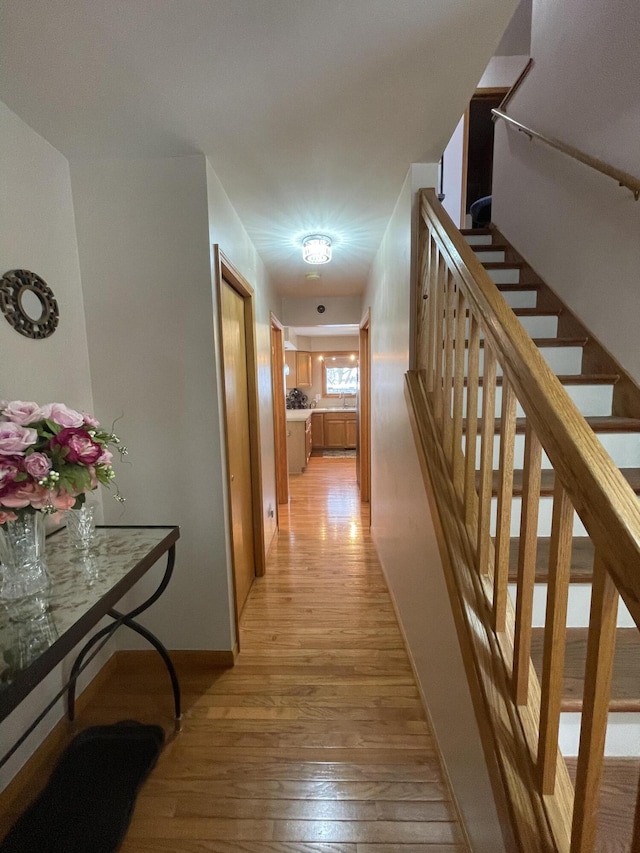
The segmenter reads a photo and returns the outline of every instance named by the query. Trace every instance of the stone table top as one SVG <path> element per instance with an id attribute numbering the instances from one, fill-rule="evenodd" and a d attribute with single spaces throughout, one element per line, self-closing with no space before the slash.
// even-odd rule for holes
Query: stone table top
<path id="1" fill-rule="evenodd" d="M 68 543 L 65 529 L 61 529 L 47 537 L 45 555 L 50 580 L 49 587 L 41 593 L 15 602 L 0 602 L 0 720 L 7 714 L 8 695 L 31 670 L 50 671 L 88 631 L 175 542 L 179 536 L 178 527 L 97 527 L 95 544 L 85 558 Z M 49 659 L 46 668 L 40 662 L 44 657 Z M 24 688 L 20 698 L 26 695 Z"/>

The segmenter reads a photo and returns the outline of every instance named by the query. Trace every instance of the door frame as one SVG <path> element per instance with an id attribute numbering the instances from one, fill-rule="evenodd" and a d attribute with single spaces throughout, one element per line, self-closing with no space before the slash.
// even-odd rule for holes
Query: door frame
<path id="1" fill-rule="evenodd" d="M 214 281 L 217 303 L 220 362 L 222 380 L 221 389 L 221 398 L 224 428 L 224 451 L 227 485 L 226 503 L 228 520 L 231 521 L 231 487 L 227 430 L 227 405 L 224 378 L 224 362 L 222 354 L 223 320 L 222 316 L 221 293 L 223 278 L 234 288 L 244 302 L 245 332 L 245 348 L 247 371 L 251 484 L 251 496 L 253 525 L 255 576 L 259 577 L 265 575 L 265 541 L 263 511 L 263 499 L 258 394 L 254 298 L 254 291 L 252 287 L 221 250 L 218 244 L 213 244 L 214 266 Z M 231 547 L 232 574 L 236 637 L 239 643 L 239 617 L 236 587 L 233 547 Z M 226 528 L 230 542 L 233 533 L 230 523 Z"/>
<path id="2" fill-rule="evenodd" d="M 270 312 L 271 353 L 272 393 L 274 429 L 274 447 L 276 490 L 276 505 L 288 504 L 289 498 L 289 488 L 287 454 L 284 367 L 284 327 L 274 314 Z"/>
<path id="3" fill-rule="evenodd" d="M 358 437 L 359 447 L 359 476 L 361 501 L 370 503 L 371 493 L 371 385 L 370 308 L 367 308 L 359 329 L 360 377 L 360 392 L 359 433 Z"/>

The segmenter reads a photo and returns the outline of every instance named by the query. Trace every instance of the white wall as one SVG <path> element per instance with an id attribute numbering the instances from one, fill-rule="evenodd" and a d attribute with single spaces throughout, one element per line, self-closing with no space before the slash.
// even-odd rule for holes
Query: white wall
<path id="1" fill-rule="evenodd" d="M 350 324 L 358 324 L 361 319 L 361 297 L 322 297 L 302 297 L 298 298 L 284 297 L 282 301 L 282 317 L 279 318 L 284 325 L 293 327 L 300 326 Z M 324 313 L 318 313 L 317 308 L 320 304 L 325 307 Z"/>
<path id="2" fill-rule="evenodd" d="M 221 250 L 254 289 L 254 303 L 256 330 L 258 398 L 260 417 L 261 459 L 263 494 L 263 520 L 265 535 L 265 553 L 268 549 L 277 530 L 276 517 L 275 451 L 271 367 L 271 312 L 279 319 L 282 312 L 281 301 L 267 275 L 264 265 L 211 165 L 207 160 L 207 187 L 209 218 L 209 241 L 211 245 L 218 244 Z M 214 299 L 213 307 L 216 317 L 215 330 L 217 335 L 217 306 Z"/>
<path id="3" fill-rule="evenodd" d="M 78 255 L 68 161 L 0 101 L 0 184 L 2 188 L 0 208 L 0 275 L 14 268 L 26 268 L 42 277 L 52 289 L 59 306 L 60 318 L 57 330 L 48 339 L 34 341 L 19 334 L 0 315 L 0 397 L 41 402 L 60 401 L 79 409 L 92 410 L 93 404 Z"/>
<path id="4" fill-rule="evenodd" d="M 269 310 L 279 306 L 270 289 L 263 266 L 213 170 L 203 156 L 135 160 L 123 159 L 76 162 L 72 171 L 94 390 L 106 414 L 123 415 L 118 428 L 129 448 L 129 464 L 118 466 L 118 483 L 127 500 L 123 511 L 116 505 L 106 505 L 108 523 L 181 525 L 175 574 L 165 594 L 142 619 L 171 648 L 230 650 L 234 641 L 231 562 L 226 499 L 217 305 L 212 280 L 213 246 L 215 242 L 255 290 L 265 535 L 267 548 L 275 532 L 275 521 L 267 511 L 276 504 L 271 392 Z M 138 584 L 126 601 L 136 602 L 153 589 L 163 568 L 158 566 Z M 140 646 L 136 638 L 121 634 L 120 645 Z"/>
<path id="5" fill-rule="evenodd" d="M 95 413 L 105 424 L 122 415 L 117 428 L 130 449 L 127 465 L 116 464 L 119 484 L 128 501 L 123 507 L 105 499 L 107 523 L 181 524 L 174 580 L 144 621 L 172 648 L 230 649 L 233 643 L 229 549 L 226 534 L 220 412 L 218 404 L 217 330 L 211 279 L 211 242 L 216 242 L 255 288 L 262 455 L 267 543 L 276 529 L 266 510 L 275 503 L 270 365 L 269 310 L 280 310 L 260 261 L 215 175 L 202 156 L 74 163 L 73 190 L 67 160 L 0 103 L 0 175 L 4 192 L 0 209 L 0 254 L 4 270 L 27 267 L 41 275 L 52 287 L 61 309 L 57 333 L 42 342 L 22 337 L 0 318 L 0 397 L 63 402 Z M 0 727 L 2 746 L 13 742 L 62 684 L 67 662 L 53 672 Z M 61 706 L 52 713 L 0 773 L 0 787 L 8 782 L 61 716 Z M 141 581 L 122 606 L 139 601 L 155 587 L 163 567 L 159 566 Z M 111 645 L 82 678 L 81 688 L 112 652 Z M 123 646 L 138 645 L 123 631 L 118 637 Z"/>
<path id="6" fill-rule="evenodd" d="M 389 586 L 395 601 L 450 779 L 476 853 L 494 853 L 503 849 L 503 845 L 455 631 L 435 535 L 412 434 L 404 394 L 404 377 L 409 365 L 409 339 L 412 203 L 412 177 L 408 176 L 373 266 L 364 305 L 370 306 L 370 338 L 372 353 L 372 494 L 371 498 L 372 532 Z M 437 166 L 421 166 L 422 186 L 436 185 Z"/>
<path id="7" fill-rule="evenodd" d="M 532 0 L 520 0 L 518 5 L 507 27 L 495 52 L 497 56 L 510 56 L 529 53 L 531 33 Z"/>
<path id="8" fill-rule="evenodd" d="M 638 290 L 640 262 L 640 204 L 614 182 L 552 150 L 507 129 L 501 121 L 496 128 L 493 221 L 631 374 L 640 382 L 640 349 L 637 344 L 640 313 Z M 640 40 L 640 13 L 637 0 L 617 0 L 612 4 L 595 3 L 591 0 L 534 0 L 532 24 L 532 53 L 535 65 L 509 107 L 509 112 L 520 121 L 639 177 L 640 100 L 638 84 L 638 44 Z"/>
<path id="9" fill-rule="evenodd" d="M 181 525 L 174 576 L 166 592 L 142 620 L 171 648 L 230 649 L 235 632 L 230 611 L 231 582 L 224 499 L 224 486 L 209 242 L 206 161 L 202 155 L 187 157 L 82 161 L 72 165 L 72 180 L 94 391 L 102 420 L 121 416 L 117 430 L 129 448 L 128 464 L 117 466 L 118 483 L 127 500 L 123 509 L 112 501 L 105 504 L 106 523 Z M 163 567 L 159 565 L 146 575 L 126 599 L 128 603 L 138 602 L 155 588 Z M 136 639 L 121 631 L 120 643 L 137 645 Z"/>
<path id="10" fill-rule="evenodd" d="M 443 173 L 442 190 L 445 196 L 443 206 L 456 226 L 463 227 L 463 221 L 461 217 L 462 209 L 462 180 L 464 163 L 465 139 L 464 127 L 465 127 L 464 115 L 460 120 L 443 154 Z"/>
<path id="11" fill-rule="evenodd" d="M 94 411 L 73 208 L 68 161 L 0 101 L 0 275 L 15 268 L 29 269 L 42 277 L 52 289 L 59 305 L 60 319 L 57 330 L 47 339 L 34 341 L 19 334 L 0 315 L 0 398 L 32 400 L 42 403 L 60 400 L 75 408 Z M 1 754 L 9 748 L 61 687 L 70 665 L 65 661 L 42 682 L 0 726 Z M 0 789 L 5 786 L 62 715 L 63 709 L 60 702 L 0 772 Z M 99 669 L 111 652 L 107 649 L 101 653 L 85 674 L 84 683 Z"/>

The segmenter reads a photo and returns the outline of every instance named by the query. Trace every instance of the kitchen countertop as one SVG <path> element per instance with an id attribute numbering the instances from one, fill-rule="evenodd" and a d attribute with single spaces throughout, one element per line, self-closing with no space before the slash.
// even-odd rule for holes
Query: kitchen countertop
<path id="1" fill-rule="evenodd" d="M 338 412 L 356 413 L 356 407 L 334 407 L 332 408 L 297 409 L 286 409 L 286 417 L 287 421 L 304 421 L 311 415 L 315 413 Z"/>

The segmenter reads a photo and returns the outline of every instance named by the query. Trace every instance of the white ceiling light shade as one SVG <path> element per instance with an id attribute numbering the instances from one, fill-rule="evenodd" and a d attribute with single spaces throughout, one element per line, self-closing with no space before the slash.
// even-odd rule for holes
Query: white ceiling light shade
<path id="1" fill-rule="evenodd" d="M 310 264 L 324 264 L 330 262 L 332 255 L 331 244 L 331 240 L 328 236 L 315 234 L 317 235 L 310 235 L 304 238 L 302 243 L 303 251 L 303 260 Z"/>

